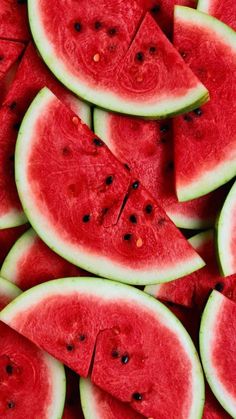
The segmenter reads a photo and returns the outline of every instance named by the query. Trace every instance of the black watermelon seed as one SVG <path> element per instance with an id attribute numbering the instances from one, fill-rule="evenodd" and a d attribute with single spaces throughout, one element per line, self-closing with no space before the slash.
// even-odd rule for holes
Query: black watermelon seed
<path id="1" fill-rule="evenodd" d="M 121 357 L 121 361 L 123 364 L 127 364 L 129 361 L 129 356 L 126 354 Z"/>
<path id="2" fill-rule="evenodd" d="M 128 241 L 132 238 L 132 234 L 128 233 L 123 236 L 123 237 L 125 241 Z"/>
<path id="3" fill-rule="evenodd" d="M 149 48 L 149 50 L 150 54 L 154 54 L 156 51 L 157 50 L 156 47 L 152 46 Z"/>
<path id="4" fill-rule="evenodd" d="M 65 156 L 70 154 L 70 150 L 69 147 L 64 147 L 62 150 L 62 154 L 65 155 Z"/>
<path id="5" fill-rule="evenodd" d="M 70 352 L 74 350 L 74 345 L 70 344 L 69 343 L 66 347 L 66 349 Z"/>
<path id="6" fill-rule="evenodd" d="M 129 172 L 130 170 L 130 168 L 128 164 L 126 163 L 125 162 L 124 166 Z"/>
<path id="7" fill-rule="evenodd" d="M 108 186 L 112 184 L 113 182 L 113 176 L 108 176 L 105 181 L 106 185 L 108 185 Z"/>
<path id="8" fill-rule="evenodd" d="M 14 100 L 9 106 L 10 109 L 13 110 L 16 108 L 17 104 Z"/>
<path id="9" fill-rule="evenodd" d="M 151 214 L 153 209 L 152 205 L 150 204 L 148 204 L 147 206 L 146 204 L 145 211 L 147 214 Z"/>
<path id="10" fill-rule="evenodd" d="M 223 291 L 224 285 L 222 282 L 218 282 L 215 286 L 214 289 L 220 292 Z"/>
<path id="11" fill-rule="evenodd" d="M 83 334 L 81 334 L 79 337 L 79 341 L 83 342 L 84 340 L 85 342 L 86 336 Z"/>
<path id="12" fill-rule="evenodd" d="M 7 404 L 8 408 L 10 409 L 15 407 L 15 403 L 13 401 L 9 401 Z"/>
<path id="13" fill-rule="evenodd" d="M 202 111 L 200 108 L 198 108 L 193 111 L 197 116 L 201 116 L 203 112 Z"/>
<path id="14" fill-rule="evenodd" d="M 151 13 L 155 14 L 159 12 L 161 8 L 159 4 L 154 5 L 151 9 Z"/>
<path id="15" fill-rule="evenodd" d="M 86 223 L 90 221 L 90 216 L 91 215 L 87 214 L 83 216 L 83 222 Z"/>
<path id="16" fill-rule="evenodd" d="M 169 124 L 161 124 L 160 127 L 160 131 L 163 133 L 167 133 L 165 132 L 169 131 L 170 127 Z"/>
<path id="17" fill-rule="evenodd" d="M 144 59 L 144 54 L 141 52 L 137 52 L 136 55 L 136 60 L 140 62 L 142 62 Z"/>
<path id="18" fill-rule="evenodd" d="M 102 23 L 100 21 L 96 21 L 94 24 L 95 29 L 98 30 L 102 27 Z"/>
<path id="19" fill-rule="evenodd" d="M 6 370 L 7 374 L 12 375 L 13 371 L 13 369 L 12 365 L 8 364 L 6 367 Z"/>
<path id="20" fill-rule="evenodd" d="M 113 350 L 111 354 L 112 358 L 114 358 L 114 359 L 119 357 L 119 354 L 117 350 Z"/>
<path id="21" fill-rule="evenodd" d="M 135 214 L 131 214 L 129 218 L 130 222 L 134 224 L 138 223 L 137 222 L 137 218 Z"/>
<path id="22" fill-rule="evenodd" d="M 138 180 L 134 182 L 133 181 L 132 188 L 134 189 L 138 189 L 139 185 L 139 181 Z"/>
<path id="23" fill-rule="evenodd" d="M 140 393 L 136 392 L 134 394 L 133 392 L 132 398 L 137 401 L 141 401 L 142 399 L 142 395 Z"/>
<path id="24" fill-rule="evenodd" d="M 94 144 L 99 147 L 103 146 L 103 144 L 102 140 L 98 139 L 99 138 L 94 138 L 93 141 Z"/>
<path id="25" fill-rule="evenodd" d="M 115 36 L 117 33 L 117 29 L 115 28 L 112 28 L 108 29 L 108 34 L 111 36 Z"/>
<path id="26" fill-rule="evenodd" d="M 183 117 L 185 121 L 189 122 L 192 121 L 192 117 L 190 115 L 186 114 L 187 115 L 183 115 L 185 116 Z"/>
<path id="27" fill-rule="evenodd" d="M 77 22 L 75 22 L 74 25 L 74 29 L 78 32 L 80 32 L 82 28 L 82 27 L 81 23 Z"/>

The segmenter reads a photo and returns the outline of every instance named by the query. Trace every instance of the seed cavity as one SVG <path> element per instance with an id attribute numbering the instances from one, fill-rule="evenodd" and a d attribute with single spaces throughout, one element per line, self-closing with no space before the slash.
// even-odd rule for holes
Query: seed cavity
<path id="1" fill-rule="evenodd" d="M 70 344 L 67 344 L 66 348 L 68 352 L 69 351 L 70 352 L 74 350 L 74 345 Z"/>
<path id="2" fill-rule="evenodd" d="M 132 236 L 132 234 L 130 233 L 126 233 L 123 237 L 124 240 L 127 241 L 131 240 Z"/>
<path id="3" fill-rule="evenodd" d="M 13 373 L 13 366 L 9 364 L 6 366 L 6 371 L 8 375 L 12 375 Z"/>
<path id="4" fill-rule="evenodd" d="M 140 51 L 138 52 L 137 52 L 135 57 L 137 61 L 142 62 L 143 62 L 144 58 L 144 54 Z"/>
<path id="5" fill-rule="evenodd" d="M 140 238 L 138 238 L 136 242 L 136 246 L 139 248 L 141 248 L 143 244 L 143 240 Z"/>
<path id="6" fill-rule="evenodd" d="M 166 222 L 165 218 L 160 218 L 158 221 L 158 225 L 161 226 Z"/>
<path id="7" fill-rule="evenodd" d="M 170 128 L 169 124 L 161 124 L 160 126 L 160 130 L 163 134 L 164 133 L 168 132 Z"/>
<path id="8" fill-rule="evenodd" d="M 79 341 L 83 342 L 84 340 L 85 342 L 86 336 L 83 334 L 81 334 L 79 337 Z"/>
<path id="9" fill-rule="evenodd" d="M 13 401 L 9 401 L 7 404 L 8 408 L 10 409 L 15 407 L 15 403 Z"/>
<path id="10" fill-rule="evenodd" d="M 115 28 L 111 28 L 109 29 L 108 30 L 108 35 L 111 36 L 111 37 L 116 35 L 117 33 L 117 29 Z"/>
<path id="11" fill-rule="evenodd" d="M 134 189 L 138 189 L 139 185 L 139 181 L 137 179 L 134 183 L 133 181 L 132 188 Z"/>
<path id="12" fill-rule="evenodd" d="M 103 146 L 103 144 L 102 140 L 98 139 L 99 138 L 95 138 L 94 137 L 93 142 L 96 146 L 101 147 Z"/>
<path id="13" fill-rule="evenodd" d="M 129 172 L 130 170 L 130 168 L 128 164 L 126 163 L 125 162 L 124 166 Z"/>
<path id="14" fill-rule="evenodd" d="M 113 349 L 111 354 L 112 358 L 116 359 L 117 358 L 119 357 L 119 352 L 118 351 L 114 349 L 114 351 Z"/>
<path id="15" fill-rule="evenodd" d="M 90 214 L 85 214 L 83 217 L 83 221 L 84 223 L 88 223 L 90 220 Z"/>
<path id="16" fill-rule="evenodd" d="M 96 21 L 94 24 L 95 29 L 97 30 L 101 29 L 102 25 L 103 24 L 99 21 Z"/>
<path id="17" fill-rule="evenodd" d="M 4 56 L 0 55 L 0 60 L 1 62 L 4 58 Z"/>
<path id="18" fill-rule="evenodd" d="M 220 292 L 223 291 L 224 287 L 224 284 L 222 282 L 218 282 L 215 286 L 214 289 Z"/>
<path id="19" fill-rule="evenodd" d="M 96 63 L 100 61 L 100 55 L 101 54 L 97 53 L 93 56 L 94 63 L 95 61 Z"/>
<path id="20" fill-rule="evenodd" d="M 186 114 L 187 115 L 184 115 L 183 119 L 188 122 L 191 122 L 192 121 L 192 117 L 190 115 Z"/>
<path id="21" fill-rule="evenodd" d="M 121 358 L 122 365 L 123 364 L 127 364 L 129 362 L 129 358 L 128 354 L 124 354 Z"/>
<path id="22" fill-rule="evenodd" d="M 131 214 L 129 218 L 130 222 L 134 224 L 138 223 L 137 222 L 137 218 L 135 214 Z"/>
<path id="23" fill-rule="evenodd" d="M 113 176 L 108 176 L 105 181 L 106 185 L 108 185 L 108 186 L 112 184 L 113 182 Z"/>
<path id="24" fill-rule="evenodd" d="M 180 54 L 182 57 L 182 58 L 186 58 L 187 57 L 187 53 L 183 51 L 181 51 Z"/>
<path id="25" fill-rule="evenodd" d="M 132 398 L 137 401 L 141 401 L 143 397 L 142 396 L 140 393 L 136 392 L 134 394 L 133 392 Z"/>
<path id="26" fill-rule="evenodd" d="M 150 54 L 154 54 L 157 50 L 155 46 L 151 46 L 149 49 Z"/>
<path id="27" fill-rule="evenodd" d="M 199 108 L 195 109 L 193 112 L 196 114 L 194 115 L 201 116 L 203 112 L 200 108 Z"/>
<path id="28" fill-rule="evenodd" d="M 16 108 L 17 104 L 14 100 L 9 106 L 10 109 L 13 110 Z"/>
<path id="29" fill-rule="evenodd" d="M 148 214 L 151 214 L 153 210 L 153 206 L 151 204 L 147 204 L 145 208 L 145 212 Z"/>
<path id="30" fill-rule="evenodd" d="M 64 148 L 63 146 L 62 153 L 65 157 L 66 156 L 70 154 L 71 152 L 70 148 L 66 146 Z"/>
<path id="31" fill-rule="evenodd" d="M 80 32 L 82 30 L 82 26 L 80 22 L 75 22 L 74 25 L 74 29 L 78 32 Z"/>

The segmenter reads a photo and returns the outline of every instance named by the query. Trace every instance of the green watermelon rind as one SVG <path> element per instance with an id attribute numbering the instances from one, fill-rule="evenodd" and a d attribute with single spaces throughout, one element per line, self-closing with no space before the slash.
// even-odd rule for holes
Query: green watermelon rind
<path id="1" fill-rule="evenodd" d="M 19 296 L 22 292 L 17 286 L 3 277 L 0 276 L 0 296 L 5 296 L 9 298 L 9 300 L 12 300 Z"/>
<path id="2" fill-rule="evenodd" d="M 80 381 L 80 397 L 82 410 L 84 415 L 85 419 L 92 419 L 90 418 L 97 419 L 103 419 L 100 414 L 96 411 L 96 406 L 94 402 L 94 398 L 92 397 L 92 393 L 93 385 L 91 382 L 90 378 L 82 378 L 81 376 Z"/>
<path id="3" fill-rule="evenodd" d="M 211 294 L 205 307 L 202 317 L 199 336 L 200 352 L 203 367 L 207 381 L 210 386 L 212 391 L 219 402 L 223 407 L 232 417 L 236 418 L 236 399 L 233 405 L 233 399 L 230 395 L 225 389 L 223 385 L 217 377 L 217 372 L 212 364 L 211 359 L 212 343 L 212 339 L 214 331 L 214 324 L 217 324 L 218 320 L 218 316 L 217 315 L 220 311 L 226 297 L 225 297 L 219 292 L 214 290 Z M 226 357 L 227 355 L 227 348 L 222 348 L 222 351 Z"/>
<path id="4" fill-rule="evenodd" d="M 232 250 L 230 244 L 230 239 L 232 239 L 232 233 L 233 235 L 232 227 L 230 222 L 232 219 L 232 210 L 236 208 L 236 180 L 227 196 L 223 206 L 216 224 L 217 230 L 217 248 L 218 258 L 223 275 L 226 276 L 231 275 L 235 273 L 230 259 L 236 259 L 236 255 L 232 255 Z"/>
<path id="5" fill-rule="evenodd" d="M 84 295 L 87 293 L 89 298 L 93 296 L 105 301 L 109 300 L 114 301 L 128 301 L 148 310 L 156 317 L 159 322 L 162 318 L 164 324 L 168 326 L 179 338 L 191 362 L 192 368 L 191 368 L 193 379 L 193 395 L 194 399 L 189 417 L 184 419 L 200 419 L 201 417 L 204 404 L 204 380 L 201 366 L 196 349 L 189 335 L 177 317 L 166 307 L 161 303 L 152 297 L 146 294 L 142 291 L 128 285 L 102 278 L 78 277 L 72 278 L 63 278 L 50 281 L 36 286 L 24 292 L 7 306 L 0 314 L 0 320 L 9 325 L 21 313 L 26 311 L 46 298 L 55 295 L 73 295 L 77 291 Z"/>
<path id="6" fill-rule="evenodd" d="M 216 189 L 231 180 L 236 174 L 236 154 L 235 157 L 232 161 L 221 164 L 207 171 L 199 178 L 186 186 L 182 185 L 177 188 L 177 195 L 180 202 L 183 202 L 200 197 Z M 218 36 L 226 45 L 231 47 L 234 51 L 236 56 L 236 32 L 224 23 L 213 17 L 205 13 L 183 6 L 175 6 L 175 18 L 179 18 L 183 21 L 196 24 L 210 30 Z"/>
<path id="7" fill-rule="evenodd" d="M 208 92 L 204 86 L 200 83 L 189 91 L 182 99 L 178 98 L 176 101 L 173 95 L 167 100 L 163 100 L 150 105 L 145 105 L 136 101 L 128 101 L 126 98 L 122 99 L 117 95 L 102 89 L 97 92 L 87 84 L 80 81 L 73 74 L 69 72 L 62 60 L 58 57 L 51 44 L 40 21 L 39 4 L 36 0 L 28 0 L 28 6 L 29 22 L 35 43 L 45 63 L 57 78 L 68 88 L 83 99 L 100 107 L 122 113 L 130 114 L 152 118 L 163 118 L 173 116 L 177 114 L 190 111 L 200 106 L 208 100 L 209 96 Z"/>
<path id="8" fill-rule="evenodd" d="M 55 252 L 73 264 L 93 273 L 99 276 L 104 276 L 111 279 L 127 283 L 141 285 L 151 284 L 159 282 L 166 282 L 188 274 L 196 270 L 201 268 L 204 264 L 203 260 L 196 254 L 190 259 L 184 262 L 176 264 L 174 266 L 162 269 L 158 268 L 154 269 L 140 270 L 131 269 L 99 254 L 92 253 L 72 245 L 61 239 L 54 228 L 53 234 L 49 234 L 53 227 L 47 219 L 42 216 L 30 196 L 30 188 L 27 181 L 25 170 L 27 163 L 27 154 L 30 150 L 30 136 L 35 122 L 42 109 L 47 105 L 54 96 L 48 88 L 43 88 L 34 100 L 26 113 L 19 131 L 16 147 L 15 158 L 15 178 L 18 191 L 24 210 L 32 226 L 42 240 Z"/>
<path id="9" fill-rule="evenodd" d="M 6 279 L 12 283 L 17 283 L 18 275 L 17 276 L 18 267 L 18 263 L 21 258 L 29 251 L 30 247 L 34 244 L 35 240 L 38 236 L 37 235 L 32 228 L 21 235 L 14 244 L 7 255 L 3 262 L 0 272 L 0 276 Z"/>
<path id="10" fill-rule="evenodd" d="M 212 1 L 210 0 L 198 0 L 197 5 L 197 10 L 198 10 L 205 13 L 209 13 L 211 4 L 212 4 Z"/>
<path id="11" fill-rule="evenodd" d="M 15 209 L 11 209 L 11 210 L 1 215 L 0 216 L 0 230 L 2 229 L 6 229 L 20 226 L 26 224 L 28 221 L 26 216 L 23 211 Z"/>
<path id="12" fill-rule="evenodd" d="M 198 251 L 198 248 L 203 244 L 214 237 L 214 230 L 209 229 L 211 230 L 204 231 L 199 233 L 188 239 L 188 241 L 195 250 Z M 144 291 L 145 292 L 150 295 L 155 296 L 153 297 L 158 298 L 162 287 L 165 287 L 165 284 L 158 284 L 154 285 L 149 285 L 145 286 Z"/>
<path id="13" fill-rule="evenodd" d="M 166 213 L 176 226 L 180 228 L 197 230 L 200 229 L 205 229 L 213 226 L 214 222 L 212 219 L 203 219 L 195 217 L 190 217 L 177 212 L 171 210 L 165 209 Z M 106 121 L 106 117 L 108 113 L 104 110 L 96 108 L 94 108 L 93 115 L 93 124 L 95 133 L 105 142 L 109 149 L 111 149 L 107 131 Z"/>

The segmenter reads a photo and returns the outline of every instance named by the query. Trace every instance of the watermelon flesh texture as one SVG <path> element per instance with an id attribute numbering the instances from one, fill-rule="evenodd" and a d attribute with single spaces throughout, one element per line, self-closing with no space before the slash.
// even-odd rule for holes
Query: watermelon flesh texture
<path id="1" fill-rule="evenodd" d="M 85 379 L 80 379 L 80 393 L 82 402 L 83 410 L 84 415 L 85 419 L 89 419 L 92 417 L 96 417 L 96 419 L 144 419 L 144 416 L 140 414 L 131 408 L 127 403 L 123 403 L 93 384 L 89 378 Z"/>
<path id="2" fill-rule="evenodd" d="M 84 419 L 84 417 L 81 406 L 79 394 L 79 376 L 73 372 L 73 371 L 68 368 L 65 369 L 66 375 L 66 394 L 65 405 L 63 414 L 62 419 Z"/>
<path id="3" fill-rule="evenodd" d="M 0 125 L 2 128 L 0 134 L 0 224 L 0 228 L 8 228 L 23 224 L 27 221 L 21 206 L 16 189 L 14 175 L 14 157 L 15 145 L 19 127 L 23 116 L 30 103 L 39 90 L 44 86 L 47 85 L 63 100 L 75 110 L 88 124 L 90 121 L 89 107 L 77 99 L 55 80 L 47 69 L 37 54 L 33 45 L 29 45 L 24 55 L 13 83 L 3 103 L 3 106 L 0 110 Z"/>
<path id="4" fill-rule="evenodd" d="M 21 236 L 13 247 L 2 265 L 1 274 L 3 277 L 20 287 L 22 290 L 26 290 L 43 282 L 62 277 L 86 276 L 87 272 L 71 264 L 59 256 L 46 246 L 43 242 L 32 229 L 31 229 Z"/>
<path id="5" fill-rule="evenodd" d="M 10 69 L 12 65 L 16 62 L 20 55 L 22 53 L 25 46 L 22 43 L 4 40 L 0 40 L 0 79 L 2 79 Z"/>
<path id="6" fill-rule="evenodd" d="M 184 274 L 183 271 L 196 269 L 202 266 L 203 262 L 148 192 L 143 187 L 138 180 L 131 177 L 128 170 L 114 157 L 102 141 L 66 107 L 47 89 L 43 89 L 37 97 L 25 117 L 26 124 L 22 126 L 22 134 L 17 145 L 17 172 L 16 176 L 21 199 L 31 223 L 41 238 L 60 255 L 72 263 L 92 272 L 126 282 L 141 284 L 169 280 Z M 31 137 L 31 142 L 24 140 Z M 47 172 L 47 177 L 40 175 Z M 176 242 L 173 250 L 172 241 Z"/>
<path id="7" fill-rule="evenodd" d="M 184 329 L 174 316 L 164 306 L 141 291 L 112 281 L 92 278 L 67 278 L 61 280 L 51 281 L 28 290 L 22 299 L 17 300 L 0 314 L 1 319 L 15 329 L 84 377 L 92 370 L 92 382 L 122 401 L 129 403 L 137 411 L 147 417 L 179 417 L 192 418 L 201 413 L 202 393 L 202 382 L 200 365 L 197 360 L 195 350 Z M 128 362 L 122 362 L 123 356 L 128 356 Z M 159 341 L 165 342 L 164 346 L 155 344 Z M 118 352 L 118 356 L 113 354 Z"/>
<path id="8" fill-rule="evenodd" d="M 0 266 L 1 266 L 6 256 L 17 239 L 25 232 L 28 227 L 28 225 L 24 225 L 17 227 L 8 229 L 0 230 Z"/>
<path id="9" fill-rule="evenodd" d="M 6 74 L 0 81 L 0 106 L 3 103 L 10 89 L 12 83 L 15 77 L 20 61 L 20 59 L 18 59 L 11 67 L 9 71 Z"/>
<path id="10" fill-rule="evenodd" d="M 187 8 L 176 6 L 175 18 L 174 44 L 192 70 L 209 90 L 211 99 L 207 104 L 193 112 L 175 119 L 174 124 L 175 143 L 176 183 L 177 194 L 180 201 L 186 201 L 203 195 L 215 189 L 225 183 L 236 175 L 236 121 L 235 117 L 236 113 L 235 95 L 236 91 L 236 33 L 219 21 L 203 13 Z M 216 72 L 216 62 L 218 71 Z"/>
<path id="11" fill-rule="evenodd" d="M 26 1 L 21 0 L 15 1 L 17 0 L 1 0 L 0 11 L 0 38 L 22 41 L 28 41 L 31 37 L 28 24 L 27 9 L 27 5 Z"/>
<path id="12" fill-rule="evenodd" d="M 198 0 L 198 7 L 197 5 L 198 10 L 209 14 L 215 17 L 228 25 L 233 29 L 236 30 L 236 4 L 234 0 L 226 0 L 222 2 L 221 0 Z"/>
<path id="13" fill-rule="evenodd" d="M 133 0 L 122 0 L 113 3 L 108 0 L 99 1 L 99 10 L 96 2 L 81 2 L 67 1 L 66 11 L 55 3 L 44 0 L 37 2 L 29 0 L 29 13 L 32 32 L 37 46 L 44 60 L 52 71 L 64 84 L 81 97 L 99 106 L 120 112 L 138 115 L 158 117 L 168 114 L 180 113 L 184 109 L 197 107 L 200 102 L 205 102 L 208 98 L 208 92 L 189 69 L 148 12 L 140 25 L 144 10 Z"/>
<path id="14" fill-rule="evenodd" d="M 201 310 L 204 306 L 212 289 L 216 289 L 236 302 L 236 275 L 232 275 L 227 277 L 222 277 L 219 271 L 215 252 L 214 235 L 213 231 L 208 231 L 197 235 L 190 240 L 191 243 L 195 249 L 201 256 L 206 263 L 205 267 L 194 273 L 178 280 L 167 284 L 162 284 L 155 286 L 149 286 L 145 287 L 145 291 L 155 296 L 156 298 L 189 307 L 197 307 Z"/>
<path id="15" fill-rule="evenodd" d="M 184 228 L 203 228 L 214 225 L 217 215 L 221 208 L 227 193 L 227 189 L 220 188 L 212 193 L 200 198 L 184 203 L 178 203 L 175 191 L 173 137 L 171 120 L 159 121 L 151 121 L 139 119 L 132 117 L 109 113 L 101 110 L 95 109 L 94 114 L 94 123 L 95 131 L 105 142 L 114 155 L 122 162 L 128 165 L 132 172 L 141 180 L 143 184 L 166 211 L 168 215 L 177 226 Z"/>

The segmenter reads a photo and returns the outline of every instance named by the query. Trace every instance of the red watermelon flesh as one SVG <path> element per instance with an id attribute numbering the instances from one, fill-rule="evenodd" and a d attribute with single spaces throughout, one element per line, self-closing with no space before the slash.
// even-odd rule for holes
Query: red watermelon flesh
<path id="1" fill-rule="evenodd" d="M 23 225 L 18 227 L 0 230 L 0 266 L 1 266 L 7 254 L 10 250 L 13 245 L 28 227 L 28 225 Z"/>
<path id="2" fill-rule="evenodd" d="M 236 2 L 233 0 L 199 0 L 198 3 L 198 10 L 209 14 L 224 22 L 235 30 L 236 30 Z"/>
<path id="3" fill-rule="evenodd" d="M 95 131 L 106 143 L 108 147 L 117 158 L 122 162 L 128 164 L 133 174 L 142 180 L 143 184 L 158 201 L 175 224 L 183 228 L 202 228 L 213 225 L 217 215 L 220 210 L 227 193 L 227 189 L 221 188 L 214 192 L 203 197 L 184 203 L 179 203 L 177 199 L 175 191 L 173 137 L 171 120 L 166 120 L 162 122 L 143 120 L 132 117 L 109 113 L 101 110 L 96 109 L 94 113 L 94 121 Z"/>
<path id="4" fill-rule="evenodd" d="M 87 272 L 71 264 L 49 249 L 33 230 L 29 230 L 16 242 L 7 257 L 2 267 L 1 272 L 2 277 L 14 283 L 23 290 L 26 290 L 38 284 L 57 278 L 79 276 L 86 276 Z"/>
<path id="5" fill-rule="evenodd" d="M 79 394 L 79 376 L 73 372 L 73 371 L 68 368 L 66 368 L 66 397 L 64 410 L 63 414 L 62 419 L 82 419 L 84 418 L 81 406 Z"/>
<path id="6" fill-rule="evenodd" d="M 155 296 L 159 299 L 190 307 L 197 307 L 201 310 L 205 304 L 212 289 L 216 289 L 236 302 L 236 275 L 232 275 L 227 277 L 221 277 L 219 270 L 216 257 L 213 231 L 208 231 L 210 232 L 201 233 L 192 239 L 192 244 L 206 263 L 206 266 L 200 270 L 194 273 L 176 281 L 173 281 L 167 284 L 162 284 L 154 286 L 146 287 L 145 291 Z"/>
<path id="7" fill-rule="evenodd" d="M 206 393 L 203 417 L 202 419 L 230 419 L 231 417 L 223 408 L 219 403 L 210 389 L 208 385 L 206 385 Z"/>
<path id="8" fill-rule="evenodd" d="M 7 73 L 0 81 L 0 106 L 3 103 L 9 91 L 16 74 L 20 61 L 21 60 L 17 60 L 10 69 Z"/>
<path id="9" fill-rule="evenodd" d="M 175 140 L 176 184 L 177 194 L 180 201 L 188 200 L 205 194 L 225 183 L 236 175 L 236 135 L 235 125 L 236 105 L 235 101 L 236 89 L 236 33 L 222 23 L 204 13 L 199 12 L 192 9 L 177 6 L 175 16 L 174 44 L 192 70 L 207 88 L 210 94 L 211 100 L 201 108 L 189 114 L 176 118 L 174 122 Z"/>
<path id="10" fill-rule="evenodd" d="M 28 23 L 27 10 L 27 4 L 25 0 L 1 0 L 0 9 L 0 38 L 10 39 L 24 41 L 31 39 Z"/>
<path id="11" fill-rule="evenodd" d="M 0 79 L 2 79 L 10 69 L 12 65 L 16 62 L 20 55 L 22 53 L 25 46 L 22 43 L 4 40 L 0 40 Z"/>
<path id="12" fill-rule="evenodd" d="M 0 132 L 0 224 L 0 228 L 5 228 L 12 227 L 25 223 L 26 219 L 23 213 L 16 189 L 14 175 L 14 157 L 15 145 L 18 132 L 22 117 L 32 100 L 37 93 L 43 86 L 47 85 L 64 101 L 72 106 L 74 110 L 78 112 L 83 109 L 81 102 L 79 101 L 62 86 L 58 82 L 49 72 L 37 54 L 33 45 L 29 45 L 24 55 L 13 83 L 0 110 L 0 125 L 2 128 Z"/>
<path id="13" fill-rule="evenodd" d="M 143 284 L 157 282 L 158 278 L 163 281 L 174 277 L 183 275 L 182 270 L 195 269 L 202 265 L 202 261 L 151 196 L 143 187 L 137 179 L 132 179 L 128 171 L 111 153 L 102 141 L 86 126 L 47 89 L 43 89 L 35 100 L 36 105 L 40 100 L 41 108 L 37 108 L 34 119 L 29 117 L 31 127 L 27 134 L 31 141 L 22 145 L 29 147 L 28 151 L 21 149 L 18 154 L 19 182 L 24 171 L 27 185 L 23 186 L 24 192 L 21 197 L 32 225 L 43 240 L 57 252 L 71 262 L 95 273 L 127 282 Z M 23 156 L 28 156 L 22 166 Z M 47 172 L 47 177 L 41 175 Z M 34 107 L 33 103 L 29 111 Z M 66 137 L 62 135 L 66 131 Z"/>

